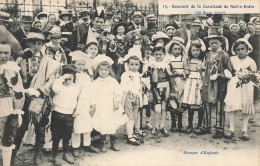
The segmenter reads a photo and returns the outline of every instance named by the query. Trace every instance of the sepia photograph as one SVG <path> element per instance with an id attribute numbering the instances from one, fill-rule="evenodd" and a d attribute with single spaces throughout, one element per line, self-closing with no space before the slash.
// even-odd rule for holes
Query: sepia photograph
<path id="1" fill-rule="evenodd" d="M 233 0 L 227 1 L 197 0 L 0 0 L 0 166 L 176 166 L 260 166 L 260 160 L 260 12 L 260 0 Z"/>

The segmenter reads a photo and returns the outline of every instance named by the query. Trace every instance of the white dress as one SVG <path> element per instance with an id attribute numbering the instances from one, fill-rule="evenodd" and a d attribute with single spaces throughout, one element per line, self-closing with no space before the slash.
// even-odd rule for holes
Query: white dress
<path id="1" fill-rule="evenodd" d="M 93 127 L 95 130 L 99 131 L 102 135 L 107 134 L 115 134 L 116 131 L 118 127 L 128 121 L 127 117 L 126 119 L 126 114 L 123 114 L 123 110 L 121 105 L 120 104 L 120 109 L 119 109 L 115 111 L 114 108 L 114 103 L 116 102 L 120 102 L 121 104 L 122 97 L 122 91 L 120 86 L 116 79 L 115 79 L 110 76 L 106 77 L 108 78 L 103 78 L 99 77 L 95 80 L 92 82 L 91 91 L 92 89 L 91 101 L 91 105 L 97 104 L 96 105 L 96 110 L 94 116 L 92 117 Z"/>
<path id="2" fill-rule="evenodd" d="M 236 74 L 235 76 L 230 79 L 227 85 L 227 94 L 225 100 L 225 109 L 223 109 L 227 112 L 233 111 L 242 110 L 242 113 L 249 114 L 254 114 L 255 112 L 253 102 L 254 94 L 254 90 L 253 83 L 251 82 L 242 85 L 242 87 L 240 86 L 236 89 L 236 85 L 239 80 Z M 232 66 L 235 71 L 239 71 L 241 69 L 245 69 L 249 67 L 254 71 L 256 71 L 256 65 L 255 61 L 251 58 L 247 56 L 246 58 L 242 60 L 237 57 L 239 56 L 232 56 L 230 59 Z"/>
<path id="3" fill-rule="evenodd" d="M 90 91 L 91 79 L 88 74 L 84 73 L 77 73 L 76 78 L 76 82 L 81 88 L 81 89 L 78 101 L 77 109 L 77 113 L 79 113 L 79 114 L 74 120 L 74 133 L 78 134 L 82 133 L 91 132 L 93 128 L 92 125 L 92 120 L 91 116 L 89 112 L 90 108 Z"/>

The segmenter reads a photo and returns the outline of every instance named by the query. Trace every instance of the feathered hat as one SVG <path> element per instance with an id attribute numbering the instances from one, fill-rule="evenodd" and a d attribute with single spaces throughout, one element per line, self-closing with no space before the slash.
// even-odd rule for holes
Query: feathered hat
<path id="1" fill-rule="evenodd" d="M 157 32 L 154 34 L 153 34 L 152 38 L 151 42 L 152 40 L 152 45 L 155 45 L 157 40 L 159 39 L 163 39 L 166 45 L 170 40 L 170 38 L 163 32 L 159 31 Z"/>

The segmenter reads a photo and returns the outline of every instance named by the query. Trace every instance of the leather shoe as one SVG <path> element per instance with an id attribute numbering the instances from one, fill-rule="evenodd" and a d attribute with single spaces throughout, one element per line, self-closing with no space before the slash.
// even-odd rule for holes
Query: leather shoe
<path id="1" fill-rule="evenodd" d="M 233 137 L 234 133 L 235 132 L 233 132 L 230 130 L 224 134 L 224 138 L 229 139 L 231 139 Z"/>

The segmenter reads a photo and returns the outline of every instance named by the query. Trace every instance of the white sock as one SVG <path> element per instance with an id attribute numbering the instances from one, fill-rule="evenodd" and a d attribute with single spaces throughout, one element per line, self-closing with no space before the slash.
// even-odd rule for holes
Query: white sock
<path id="1" fill-rule="evenodd" d="M 161 124 L 160 125 L 161 129 L 164 128 L 166 118 L 167 114 L 166 110 L 162 110 L 161 120 Z"/>
<path id="2" fill-rule="evenodd" d="M 81 135 L 80 134 L 72 133 L 72 139 L 71 137 L 72 147 L 75 148 L 79 148 L 80 146 L 81 139 Z"/>
<path id="3" fill-rule="evenodd" d="M 130 120 L 126 123 L 126 126 L 128 138 L 131 138 L 133 135 L 134 119 L 133 121 L 132 119 Z"/>
<path id="4" fill-rule="evenodd" d="M 248 125 L 249 115 L 250 114 L 242 114 L 243 124 L 242 133 L 243 131 L 247 132 Z"/>
<path id="5" fill-rule="evenodd" d="M 235 121 L 236 117 L 236 111 L 232 111 L 231 113 L 230 111 L 230 131 L 234 132 Z"/>
<path id="6" fill-rule="evenodd" d="M 3 145 L 2 154 L 2 158 L 3 166 L 10 166 L 12 153 L 12 147 L 4 147 Z"/>

